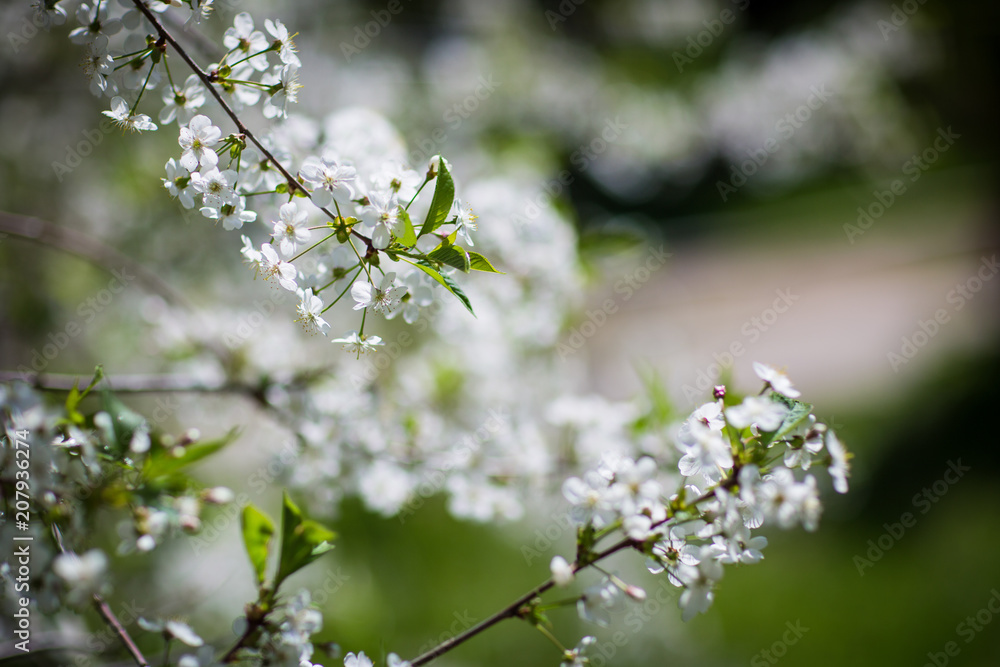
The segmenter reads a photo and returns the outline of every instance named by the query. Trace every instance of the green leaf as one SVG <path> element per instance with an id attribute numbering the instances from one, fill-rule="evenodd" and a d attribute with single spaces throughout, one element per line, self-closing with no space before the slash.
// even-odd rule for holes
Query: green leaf
<path id="1" fill-rule="evenodd" d="M 399 207 L 399 218 L 403 221 L 404 229 L 402 237 L 397 239 L 402 245 L 412 248 L 416 245 L 417 237 L 412 222 L 408 213 L 404 208 Z"/>
<path id="2" fill-rule="evenodd" d="M 104 377 L 103 367 L 99 364 L 95 369 L 95 373 L 93 379 L 83 392 L 80 392 L 78 388 L 78 381 L 75 381 L 66 399 L 65 406 L 68 421 L 74 424 L 81 425 L 85 422 L 85 418 L 77 409 L 80 403 L 89 393 Z"/>
<path id="3" fill-rule="evenodd" d="M 813 409 L 813 405 L 789 398 L 773 392 L 771 396 L 772 400 L 788 407 L 789 411 L 776 431 L 772 433 L 761 433 L 761 446 L 768 447 L 773 442 L 783 438 L 800 426 L 802 422 L 806 420 Z"/>
<path id="4" fill-rule="evenodd" d="M 442 225 L 445 221 L 454 201 L 455 193 L 454 183 L 443 158 L 439 162 L 439 170 L 433 198 L 425 220 L 418 235 L 422 236 L 433 231 Z"/>
<path id="5" fill-rule="evenodd" d="M 465 294 L 451 278 L 439 272 L 433 266 L 422 260 L 412 264 L 429 275 L 456 296 L 475 318 L 475 314 L 472 308 L 471 303 Z"/>
<path id="6" fill-rule="evenodd" d="M 283 495 L 282 534 L 281 552 L 275 586 L 276 591 L 284 579 L 312 562 L 321 555 L 334 548 L 330 543 L 337 535 L 318 522 L 304 518 L 301 512 L 285 491 Z"/>
<path id="7" fill-rule="evenodd" d="M 641 430 L 659 425 L 666 425 L 673 421 L 675 412 L 673 404 L 657 371 L 651 368 L 639 367 L 637 371 L 645 391 L 645 395 L 649 403 L 649 411 L 640 417 L 635 424 L 636 428 Z"/>
<path id="8" fill-rule="evenodd" d="M 122 456 L 128 451 L 135 433 L 139 428 L 148 428 L 144 417 L 130 408 L 110 391 L 105 391 L 103 395 L 103 409 L 111 418 L 115 442 L 115 452 Z"/>
<path id="9" fill-rule="evenodd" d="M 243 540 L 250 560 L 255 572 L 258 586 L 264 583 L 265 574 L 271 539 L 275 531 L 273 523 L 269 517 L 250 503 L 242 511 L 242 528 Z"/>
<path id="10" fill-rule="evenodd" d="M 208 441 L 192 443 L 183 448 L 183 453 L 179 456 L 175 455 L 175 449 L 169 449 L 161 447 L 155 449 L 147 459 L 143 472 L 147 478 L 152 479 L 170 475 L 220 450 L 235 440 L 239 432 L 239 428 L 233 428 L 223 437 Z"/>
<path id="11" fill-rule="evenodd" d="M 503 272 L 498 271 L 484 255 L 473 251 L 467 251 L 470 263 L 471 269 L 478 271 L 503 274 Z"/>
<path id="12" fill-rule="evenodd" d="M 433 261 L 442 263 L 462 271 L 468 273 L 470 269 L 470 259 L 464 248 L 448 243 L 443 243 L 428 254 L 427 258 Z"/>

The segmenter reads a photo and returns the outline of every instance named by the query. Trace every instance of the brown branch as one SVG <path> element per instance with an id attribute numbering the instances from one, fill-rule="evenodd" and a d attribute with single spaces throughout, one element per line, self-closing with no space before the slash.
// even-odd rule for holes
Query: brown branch
<path id="1" fill-rule="evenodd" d="M 308 194 L 295 178 L 250 131 L 232 108 L 228 104 L 215 86 L 216 80 L 202 69 L 189 55 L 152 12 L 147 8 L 142 0 L 133 0 L 134 4 L 145 16 L 158 32 L 160 39 L 171 45 L 181 58 L 204 84 L 225 112 L 234 123 L 240 134 L 250 139 L 254 144 L 281 173 L 288 183 L 291 190 L 301 189 Z"/>
<path id="2" fill-rule="evenodd" d="M 554 587 L 554 581 L 549 579 L 490 617 L 462 633 L 441 643 L 436 647 L 410 661 L 413 667 L 425 664 L 447 652 L 503 620 L 520 616 L 522 608 L 537 596 Z M 627 537 L 594 555 L 583 564 L 577 561 L 572 565 L 574 573 L 591 566 L 611 555 L 627 548 L 641 548 L 643 543 Z M 739 469 L 737 465 L 728 477 L 719 482 L 716 488 L 729 488 L 735 485 Z M 715 489 L 690 502 L 692 507 L 714 496 Z M 653 528 L 666 524 L 674 517 L 670 516 L 653 524 Z"/>
<path id="3" fill-rule="evenodd" d="M 232 120 L 240 134 L 250 140 L 276 168 L 286 180 L 292 195 L 299 190 L 312 202 L 312 195 L 264 145 L 246 126 L 235 111 L 230 107 L 215 85 L 217 79 L 202 69 L 191 57 L 141 0 L 132 0 L 135 5 L 145 16 L 157 31 L 161 40 L 170 45 L 207 88 L 226 114 Z M 316 206 L 333 221 L 340 217 L 327 208 Z M 351 228 L 351 234 L 365 241 L 368 247 L 371 248 L 371 241 Z"/>
<path id="4" fill-rule="evenodd" d="M 140 263 L 99 240 L 81 232 L 46 221 L 38 218 L 0 211 L 0 232 L 55 248 L 83 259 L 105 271 L 120 270 L 125 273 L 134 273 L 136 277 L 148 290 L 160 296 L 169 304 L 193 311 L 193 306 L 182 294 Z"/>
<path id="5" fill-rule="evenodd" d="M 112 275 L 117 271 L 134 274 L 136 280 L 148 290 L 164 299 L 171 306 L 183 309 L 200 317 L 204 316 L 182 293 L 140 263 L 98 239 L 73 229 L 61 226 L 39 218 L 0 211 L 0 232 L 48 246 L 81 258 Z M 216 341 L 198 340 L 197 342 L 209 352 L 226 368 L 231 363 L 231 354 Z"/>
<path id="6" fill-rule="evenodd" d="M 100 614 L 116 633 L 139 667 L 149 667 L 150 663 L 145 658 L 128 633 L 115 616 L 111 609 L 100 595 L 95 593 L 93 599 L 95 606 Z"/>
<path id="7" fill-rule="evenodd" d="M 534 598 L 554 587 L 554 581 L 549 579 L 516 600 L 495 614 L 462 633 L 443 642 L 436 647 L 417 657 L 410 662 L 413 667 L 418 667 L 457 647 L 461 644 L 503 620 L 520 616 L 522 608 L 530 603 Z M 629 539 L 624 539 L 594 556 L 586 565 L 581 566 L 575 563 L 573 567 L 575 572 L 590 566 L 623 549 L 637 546 L 636 541 Z"/>
<path id="8" fill-rule="evenodd" d="M 98 612 L 116 633 L 139 667 L 150 667 L 150 663 L 145 658 L 126 630 L 121 624 L 103 598 L 98 593 L 94 593 L 92 597 L 95 607 Z M 56 524 L 51 524 L 51 531 L 56 545 L 61 553 L 67 553 L 63 544 L 61 532 Z"/>
<path id="9" fill-rule="evenodd" d="M 227 382 L 207 382 L 190 376 L 165 374 L 133 374 L 108 377 L 103 381 L 112 390 L 119 393 L 157 393 L 178 392 L 201 393 L 234 393 L 255 394 L 260 389 L 249 385 Z M 20 380 L 42 391 L 69 391 L 80 381 L 80 376 L 72 374 L 30 374 L 7 370 L 0 370 L 0 382 L 10 382 Z"/>

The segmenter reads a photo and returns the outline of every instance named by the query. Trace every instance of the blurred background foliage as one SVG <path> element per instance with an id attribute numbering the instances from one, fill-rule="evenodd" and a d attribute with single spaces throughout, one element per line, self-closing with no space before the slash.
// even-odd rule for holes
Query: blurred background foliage
<path id="1" fill-rule="evenodd" d="M 998 403 L 997 282 L 990 282 L 908 362 L 894 369 L 886 356 L 946 302 L 948 290 L 969 279 L 997 247 L 997 51 L 1000 5 L 985 0 L 944 3 L 656 1 L 402 0 L 402 11 L 364 36 L 387 2 L 222 2 L 213 36 L 240 10 L 281 18 L 296 32 L 304 61 L 302 107 L 317 116 L 347 105 L 369 105 L 392 119 L 406 136 L 416 163 L 440 151 L 451 159 L 460 180 L 503 171 L 551 185 L 557 205 L 576 223 L 597 304 L 636 256 L 625 252 L 638 238 L 667 243 L 673 260 L 585 349 L 591 370 L 589 391 L 623 398 L 637 389 L 635 364 L 658 368 L 681 409 L 691 407 L 683 388 L 735 339 L 745 342 L 739 324 L 768 306 L 776 288 L 801 289 L 803 302 L 749 347 L 753 358 L 783 365 L 856 454 L 850 495 L 826 495 L 827 511 L 818 534 L 771 532 L 763 563 L 727 572 L 711 611 L 683 626 L 673 602 L 636 626 L 621 615 L 600 640 L 624 630 L 627 640 L 610 662 L 619 665 L 920 665 L 955 640 L 961 651 L 948 664 L 972 667 L 1000 662 L 1000 618 L 965 642 L 956 626 L 982 610 L 1000 585 L 1000 501 L 996 430 L 989 418 Z M 105 134 L 80 168 L 58 178 L 53 168 L 93 125 L 105 102 L 91 97 L 77 69 L 79 50 L 56 31 L 4 48 L 0 87 L 0 210 L 43 218 L 91 234 L 150 267 L 200 306 L 261 297 L 246 288 L 233 237 L 169 201 L 159 186 L 160 164 L 176 150 L 173 130 L 135 137 Z M 326 639 L 379 657 L 391 649 L 408 658 L 469 618 L 480 620 L 545 578 L 551 555 L 572 553 L 572 535 L 538 541 L 553 524 L 548 511 L 507 527 L 457 522 L 435 499 L 405 522 L 380 518 L 348 500 L 334 523 L 341 536 L 336 551 L 304 578 L 319 587 L 335 572 L 349 577 L 325 605 Z M 0 359 L 7 370 L 25 362 L 55 332 L 82 315 L 74 306 L 106 284 L 109 277 L 76 258 L 8 236 L 0 241 Z M 160 612 L 193 614 L 225 640 L 227 619 L 205 601 L 225 587 L 229 619 L 239 613 L 239 586 L 250 600 L 249 569 L 230 524 L 216 554 L 193 572 L 190 548 L 180 543 L 156 553 L 161 568 L 184 562 L 190 577 L 179 593 L 167 575 L 155 587 L 170 600 Z M 121 372 L 166 370 L 168 362 L 146 357 L 136 321 L 145 301 L 131 289 L 45 370 L 88 374 L 97 362 Z M 526 625 L 509 622 L 440 659 L 441 664 L 552 666 L 559 656 Z M 892 181 L 949 126 L 961 135 L 863 234 L 853 239 L 847 229 Z M 255 419 L 237 399 L 182 399 L 178 423 L 222 432 L 230 425 L 213 422 L 220 404 L 230 419 Z M 771 136 L 779 147 L 734 193 L 721 197 L 719 185 Z M 918 519 L 862 576 L 857 562 L 905 511 Z M 922 514 L 913 499 L 958 460 L 972 469 Z M 123 558 L 114 600 L 147 599 L 148 571 Z M 833 94 L 786 138 L 777 124 L 824 84 Z M 588 632 L 569 609 L 551 614 L 565 644 Z M 245 474 L 205 467 L 206 479 L 245 488 Z M 614 565 L 654 591 L 657 582 L 622 557 Z M 26 2 L 2 7 L 3 25 L 18 27 Z M 808 628 L 802 639 L 780 651 L 787 622 Z M 615 118 L 627 127 L 598 151 L 595 141 Z M 751 389 L 748 354 L 732 369 L 742 389 Z M 258 417 L 249 428 L 260 438 L 277 430 Z M 526 564 L 524 545 L 542 554 Z M 145 397 L 134 404 L 151 409 L 158 399 Z"/>

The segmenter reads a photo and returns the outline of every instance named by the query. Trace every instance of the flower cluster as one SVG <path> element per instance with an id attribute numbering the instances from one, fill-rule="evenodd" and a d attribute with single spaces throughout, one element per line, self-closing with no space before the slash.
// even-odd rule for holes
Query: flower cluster
<path id="1" fill-rule="evenodd" d="M 815 419 L 811 406 L 797 400 L 799 393 L 785 375 L 770 366 L 754 363 L 755 372 L 765 383 L 765 394 L 727 403 L 725 387 L 715 388 L 716 401 L 704 404 L 676 428 L 677 459 L 672 467 L 663 468 L 663 461 L 652 458 L 606 457 L 599 466 L 582 477 L 571 477 L 563 484 L 563 494 L 572 506 L 571 515 L 580 527 L 581 566 L 588 564 L 598 539 L 619 531 L 630 545 L 646 554 L 651 573 L 665 573 L 672 585 L 683 588 L 679 601 L 684 621 L 709 609 L 715 585 L 723 575 L 723 565 L 759 563 L 768 539 L 752 532 L 770 524 L 786 529 L 799 525 L 815 531 L 821 511 L 817 482 L 813 474 L 796 475 L 795 470 L 807 471 L 814 463 L 827 467 L 837 492 L 846 493 L 849 455 L 832 430 Z M 581 617 L 606 625 L 608 611 L 626 595 L 636 596 L 624 582 L 608 577 L 580 597 Z M 574 569 L 560 556 L 550 563 L 555 584 L 565 586 L 572 580 Z"/>
<path id="2" fill-rule="evenodd" d="M 0 412 L 6 443 L 15 429 L 25 429 L 34 448 L 36 469 L 32 475 L 33 495 L 40 500 L 39 514 L 58 529 L 67 551 L 54 559 L 53 571 L 72 599 L 84 603 L 88 594 L 100 590 L 100 577 L 106 568 L 107 558 L 99 549 L 77 556 L 77 546 L 87 542 L 86 527 L 94 522 L 102 508 L 87 499 L 110 499 L 113 505 L 129 509 L 118 525 L 118 554 L 151 551 L 173 533 L 199 533 L 205 506 L 232 503 L 235 494 L 226 487 L 203 487 L 185 474 L 187 466 L 232 441 L 232 435 L 216 440 L 206 440 L 193 428 L 179 436 L 158 432 L 149 421 L 106 392 L 101 407 L 90 414 L 81 413 L 79 405 L 102 377 L 100 369 L 91 386 L 71 392 L 61 409 L 54 410 L 24 384 L 0 385 Z M 0 452 L 0 464 L 6 469 L 14 467 L 14 451 L 6 446 Z"/>
<path id="3" fill-rule="evenodd" d="M 653 395 L 648 406 L 574 394 L 573 365 L 553 368 L 545 353 L 554 346 L 580 288 L 574 235 L 566 220 L 547 210 L 526 230 L 486 224 L 481 231 L 466 199 L 457 197 L 450 164 L 440 156 L 412 165 L 398 134 L 385 120 L 367 111 L 342 109 L 317 122 L 294 114 L 301 63 L 290 31 L 279 21 L 264 21 L 265 34 L 244 11 L 225 32 L 220 60 L 181 79 L 170 67 L 183 55 L 156 15 L 186 7 L 189 22 L 207 16 L 211 1 L 119 2 L 121 8 L 99 1 L 80 5 L 71 40 L 86 47 L 85 68 L 93 94 L 110 98 L 109 118 L 126 130 L 149 131 L 177 122 L 179 152 L 167 161 L 163 186 L 181 205 L 242 235 L 242 256 L 256 277 L 298 296 L 297 320 L 309 333 L 329 334 L 329 310 L 349 293 L 361 325 L 331 340 L 359 357 L 389 345 L 365 329 L 369 314 L 402 319 L 420 332 L 436 317 L 430 344 L 397 338 L 394 351 L 360 373 L 354 360 L 344 359 L 302 382 L 282 356 L 278 375 L 259 362 L 252 395 L 291 426 L 301 447 L 290 483 L 309 492 L 312 505 L 330 508 L 342 493 L 355 493 L 383 516 L 412 513 L 430 494 L 447 493 L 452 514 L 480 521 L 523 517 L 529 494 L 556 496 L 551 479 L 567 479 L 560 488 L 579 530 L 576 560 L 552 559 L 552 585 L 569 586 L 580 572 L 621 547 L 638 551 L 678 589 L 685 621 L 709 608 L 725 565 L 759 562 L 768 539 L 753 532 L 767 526 L 816 528 L 822 508 L 812 467 L 827 467 L 836 492 L 848 491 L 849 455 L 832 430 L 818 421 L 785 374 L 755 363 L 765 391 L 740 400 L 718 386 L 714 398 L 682 421 Z M 186 476 L 185 467 L 228 444 L 232 436 L 205 442 L 196 431 L 172 437 L 107 394 L 101 408 L 85 416 L 78 407 L 99 379 L 81 393 L 75 387 L 59 415 L 49 413 L 25 387 L 0 388 L 0 412 L 11 429 L 30 422 L 32 438 L 47 445 L 43 471 L 33 477 L 60 553 L 51 552 L 50 598 L 80 604 L 104 589 L 107 555 L 87 550 L 86 530 L 101 505 L 73 502 L 85 493 L 127 509 L 119 554 L 149 552 L 175 531 L 198 532 L 204 504 L 230 502 L 234 495 L 226 488 L 203 488 Z M 280 528 L 251 504 L 242 509 L 242 533 L 260 597 L 247 608 L 242 635 L 223 662 L 245 657 L 266 664 L 310 666 L 322 618 L 305 592 L 288 599 L 278 594 L 285 579 L 331 548 L 332 532 L 303 515 L 286 494 Z M 583 618 L 603 626 L 626 599 L 644 600 L 643 590 L 609 573 L 573 600 Z M 523 187 L 495 177 L 464 191 L 491 220 L 508 218 L 510 202 L 523 199 Z M 488 258 L 471 248 L 497 254 L 515 279 L 500 285 L 474 281 L 458 286 L 454 277 L 474 271 L 498 273 Z M 141 627 L 198 649 L 204 643 L 188 626 L 173 621 L 142 621 Z M 256 105 L 273 126 L 258 138 L 236 114 Z M 471 312 L 473 295 L 482 325 L 473 335 L 466 312 L 439 307 L 448 295 Z M 572 649 L 561 648 L 565 665 L 586 665 L 591 636 Z M 48 26 L 66 21 L 58 0 L 36 3 Z M 144 95 L 159 88 L 162 104 L 155 120 L 138 110 Z M 362 651 L 345 656 L 344 667 L 373 667 Z M 529 602 L 516 615 L 543 623 L 535 602 Z M 284 351 L 294 348 L 261 332 L 254 340 Z M 214 657 L 183 655 L 179 665 L 210 664 Z M 620 546 L 601 551 L 598 543 L 617 534 Z M 409 667 L 409 663 L 390 653 L 389 667 Z M 235 374 L 223 359 L 215 359 L 222 374 Z M 181 318 L 165 311 L 160 320 L 175 325 Z"/>
<path id="4" fill-rule="evenodd" d="M 438 156 L 413 170 L 395 137 L 371 132 L 361 142 L 340 117 L 326 118 L 323 132 L 308 129 L 309 119 L 296 118 L 300 134 L 292 136 L 278 124 L 258 140 L 235 115 L 259 104 L 265 120 L 285 121 L 298 97 L 300 63 L 293 35 L 281 21 L 267 19 L 261 32 L 248 12 L 238 14 L 222 39 L 222 58 L 181 80 L 170 66 L 176 45 L 156 15 L 188 4 L 188 21 L 199 21 L 210 13 L 211 2 L 161 3 L 119 1 L 125 9 L 114 14 L 110 3 L 100 0 L 95 5 L 82 4 L 76 14 L 80 26 L 69 34 L 73 42 L 87 46 L 86 67 L 93 94 L 112 98 L 107 116 L 127 131 L 158 130 L 158 125 L 138 110 L 143 97 L 160 86 L 162 105 L 157 117 L 160 124 L 178 123 L 181 154 L 166 161 L 164 187 L 185 209 L 195 208 L 227 230 L 247 230 L 242 253 L 255 274 L 299 296 L 298 320 L 308 332 L 325 334 L 330 325 L 322 316 L 349 290 L 362 314 L 360 327 L 332 341 L 359 355 L 380 345 L 381 339 L 364 331 L 369 309 L 390 319 L 400 312 L 411 325 L 443 293 L 450 292 L 471 310 L 468 299 L 450 276 L 456 272 L 496 271 L 486 258 L 457 244 L 471 246 L 476 217 L 467 203 L 457 199 L 447 163 Z M 38 6 L 48 25 L 66 17 L 56 1 Z M 270 238 L 257 247 L 249 224 L 264 221 Z M 215 119 L 226 116 L 237 124 L 237 132 L 225 135 Z M 328 299 L 327 289 L 338 295 Z"/>

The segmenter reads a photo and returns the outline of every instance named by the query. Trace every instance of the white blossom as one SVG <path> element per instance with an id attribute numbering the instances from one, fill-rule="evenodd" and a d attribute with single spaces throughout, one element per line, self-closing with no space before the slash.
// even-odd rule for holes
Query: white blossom
<path id="1" fill-rule="evenodd" d="M 131 108 L 124 98 L 117 96 L 112 99 L 110 111 L 103 111 L 103 114 L 109 117 L 120 127 L 127 130 L 138 132 L 146 130 L 154 131 L 158 128 L 147 115 L 132 113 Z"/>
<path id="2" fill-rule="evenodd" d="M 563 557 L 557 555 L 550 561 L 550 569 L 553 580 L 557 586 L 564 587 L 568 586 L 573 580 L 575 575 L 573 568 Z"/>
<path id="3" fill-rule="evenodd" d="M 766 383 L 776 392 L 790 398 L 799 398 L 800 392 L 794 388 L 791 381 L 784 372 L 778 370 L 771 366 L 757 362 L 753 362 L 753 368 L 758 377 Z"/>
<path id="4" fill-rule="evenodd" d="M 307 243 L 311 236 L 311 232 L 306 226 L 309 211 L 299 211 L 295 202 L 289 202 L 282 205 L 279 210 L 279 219 L 273 222 L 272 238 L 277 241 L 282 255 L 288 257 L 295 255 L 300 245 Z"/>
<path id="5" fill-rule="evenodd" d="M 222 136 L 221 130 L 212 124 L 211 118 L 204 115 L 195 115 L 187 125 L 180 128 L 178 142 L 183 151 L 179 164 L 194 173 L 199 167 L 209 169 L 215 167 L 218 162 L 218 156 L 213 148 L 220 140 Z"/>
<path id="6" fill-rule="evenodd" d="M 764 396 L 750 396 L 745 398 L 741 404 L 726 409 L 725 414 L 730 424 L 737 428 L 744 428 L 754 424 L 762 431 L 774 431 L 781 425 L 782 421 L 789 411 L 787 407 Z"/>
<path id="7" fill-rule="evenodd" d="M 356 302 L 354 309 L 372 308 L 375 312 L 384 313 L 389 313 L 397 308 L 406 292 L 406 287 L 394 286 L 396 274 L 392 271 L 384 275 L 378 288 L 366 280 L 360 280 L 352 285 L 351 294 Z"/>

